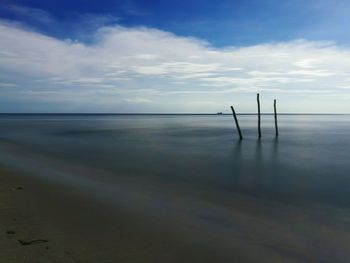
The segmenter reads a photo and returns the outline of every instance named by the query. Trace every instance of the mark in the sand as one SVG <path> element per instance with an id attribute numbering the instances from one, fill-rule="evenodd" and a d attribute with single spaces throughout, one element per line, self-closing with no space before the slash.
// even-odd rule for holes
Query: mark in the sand
<path id="1" fill-rule="evenodd" d="M 15 231 L 9 230 L 7 232 L 6 230 L 6 234 L 12 235 L 15 234 Z"/>
<path id="2" fill-rule="evenodd" d="M 47 243 L 48 241 L 49 240 L 40 239 L 36 239 L 38 240 L 34 240 L 28 241 L 18 240 L 19 243 L 24 246 L 27 245 L 37 244 L 42 243 Z"/>

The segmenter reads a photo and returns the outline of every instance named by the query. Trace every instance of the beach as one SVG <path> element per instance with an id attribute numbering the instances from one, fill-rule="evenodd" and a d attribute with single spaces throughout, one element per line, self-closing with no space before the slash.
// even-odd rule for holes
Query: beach
<path id="1" fill-rule="evenodd" d="M 185 259 L 191 259 L 206 260 L 203 253 L 186 247 L 186 242 L 170 238 L 167 234 L 157 230 L 152 226 L 143 225 L 136 219 L 109 209 L 100 203 L 88 200 L 71 189 L 67 189 L 27 178 L 7 170 L 1 170 L 1 208 L 0 225 L 2 236 L 0 243 L 1 250 L 0 254 L 1 262 L 110 262 L 178 262 Z M 34 243 L 24 245 L 20 241 Z"/>
<path id="2" fill-rule="evenodd" d="M 350 0 L 234 0 L 214 1 L 88 0 L 0 0 L 0 263 L 350 263 L 350 29 L 349 25 Z"/>
<path id="3" fill-rule="evenodd" d="M 347 262 L 350 258 L 348 252 L 350 237 L 348 230 L 350 223 L 350 214 L 343 211 L 329 208 L 320 212 L 319 208 L 307 206 L 303 207 L 297 206 L 283 207 L 272 202 L 260 203 L 256 200 L 245 200 L 240 197 L 227 199 L 225 204 L 221 203 L 221 211 L 204 215 L 196 224 L 187 221 L 175 223 L 167 228 L 132 217 L 124 211 L 115 211 L 99 202 L 94 201 L 70 188 L 44 183 L 10 171 L 1 171 L 1 227 L 2 237 L 0 242 L 1 250 L 1 262 L 165 262 L 226 262 L 232 260 L 243 262 L 326 262 Z M 37 240 L 46 241 L 25 245 L 21 244 L 19 240 L 26 242 Z M 230 213 L 233 220 L 228 220 L 227 215 L 223 213 Z M 217 231 L 210 229 L 214 225 Z M 321 250 L 325 245 L 327 249 Z"/>
<path id="4" fill-rule="evenodd" d="M 1 211 L 0 224 L 2 235 L 0 247 L 1 262 L 348 262 L 350 258 L 350 211 L 348 207 L 347 147 L 342 136 L 346 136 L 347 118 L 338 122 L 337 136 L 330 137 L 344 142 L 338 151 L 328 150 L 332 141 L 321 140 L 316 148 L 313 139 L 315 126 L 311 125 L 308 117 L 289 139 L 263 138 L 260 142 L 253 138 L 253 130 L 249 130 L 244 142 L 237 142 L 232 137 L 232 130 L 226 127 L 228 119 L 215 117 L 178 117 L 174 118 L 142 117 L 31 116 L 3 118 L 0 148 Z M 324 123 L 317 122 L 321 136 L 329 136 L 328 122 L 321 118 Z M 287 125 L 282 122 L 281 129 L 282 135 Z M 298 162 L 302 159 L 308 159 L 308 163 Z M 335 155 L 339 158 L 333 160 L 328 157 Z M 264 129 L 266 137 L 272 135 Z M 248 121 L 242 124 L 249 127 Z"/>

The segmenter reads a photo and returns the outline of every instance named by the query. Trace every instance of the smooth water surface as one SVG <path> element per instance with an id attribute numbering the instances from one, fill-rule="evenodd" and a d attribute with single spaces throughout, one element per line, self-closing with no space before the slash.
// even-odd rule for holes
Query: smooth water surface
<path id="1" fill-rule="evenodd" d="M 238 140 L 232 116 L 200 115 L 138 115 L 134 116 L 124 115 L 2 115 L 0 119 L 0 143 L 22 145 L 26 150 L 87 166 L 91 166 L 123 175 L 175 182 L 202 185 L 221 191 L 236 191 L 268 198 L 305 198 L 346 205 L 350 196 L 350 164 L 349 160 L 350 140 L 350 116 L 344 115 L 279 115 L 280 136 L 276 140 L 274 127 L 273 116 L 262 116 L 262 140 L 257 140 L 256 116 L 238 116 L 244 137 L 243 141 Z"/>
<path id="2" fill-rule="evenodd" d="M 262 139 L 257 139 L 257 117 L 253 115 L 238 115 L 244 139 L 239 141 L 232 116 L 228 115 L 0 115 L 0 164 L 7 166 L 51 182 L 70 185 L 87 192 L 90 198 L 99 198 L 123 211 L 127 211 L 176 232 L 193 233 L 192 237 L 207 235 L 198 239 L 222 250 L 222 255 L 230 253 L 233 240 L 248 251 L 258 248 L 270 255 L 281 254 L 297 260 L 305 256 L 297 246 L 303 246 L 315 258 L 350 259 L 348 249 L 350 224 L 350 115 L 279 115 L 279 125 L 280 137 L 275 137 L 274 120 L 272 115 L 262 115 Z M 214 237 L 217 242 L 211 242 Z"/>

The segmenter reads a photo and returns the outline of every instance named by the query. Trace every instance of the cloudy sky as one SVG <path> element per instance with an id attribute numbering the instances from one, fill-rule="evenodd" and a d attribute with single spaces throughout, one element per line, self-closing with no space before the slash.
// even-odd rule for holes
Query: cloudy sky
<path id="1" fill-rule="evenodd" d="M 157 112 L 161 113 L 178 112 L 208 113 L 220 111 L 229 112 L 229 106 L 234 104 L 238 112 L 256 112 L 255 93 L 260 92 L 263 112 L 271 112 L 273 98 L 278 99 L 280 112 L 341 113 L 350 113 L 350 0 L 263 0 L 227 1 L 171 0 L 167 1 L 141 0 L 59 0 L 46 1 L 38 0 L 0 0 L 0 112 Z"/>

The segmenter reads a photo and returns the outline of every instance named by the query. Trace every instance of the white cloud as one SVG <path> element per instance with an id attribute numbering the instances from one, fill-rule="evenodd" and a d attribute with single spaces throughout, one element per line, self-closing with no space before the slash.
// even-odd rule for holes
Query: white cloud
<path id="1" fill-rule="evenodd" d="M 85 44 L 77 41 L 56 39 L 12 24 L 0 22 L 0 77 L 7 76 L 1 80 L 2 94 L 0 100 L 11 99 L 14 103 L 20 95 L 22 104 L 29 109 L 35 98 L 33 94 L 55 94 L 51 99 L 59 109 L 60 102 L 64 108 L 71 102 L 70 109 L 74 108 L 74 104 L 79 105 L 79 109 L 85 111 L 98 110 L 105 100 L 104 109 L 110 111 L 130 111 L 126 104 L 138 104 L 138 110 L 150 112 L 155 111 L 223 111 L 232 103 L 239 104 L 241 111 L 251 112 L 255 110 L 253 97 L 250 101 L 247 95 L 258 92 L 269 99 L 276 97 L 284 102 L 284 110 L 292 112 L 341 111 L 350 112 L 350 105 L 346 104 L 340 106 L 337 102 L 337 98 L 349 97 L 350 48 L 338 46 L 329 42 L 314 42 L 300 40 L 283 43 L 274 43 L 243 47 L 214 48 L 204 41 L 196 39 L 177 36 L 171 33 L 145 27 L 129 28 L 118 26 L 99 28 L 90 39 L 96 40 L 91 44 Z M 323 101 L 330 99 L 329 94 L 333 95 L 326 109 L 321 105 Z M 31 99 L 26 106 L 24 96 L 31 93 Z M 12 83 L 11 89 L 5 92 L 6 83 Z M 43 100 L 43 96 L 37 95 L 37 101 Z M 305 95 L 301 101 L 300 95 Z"/>

